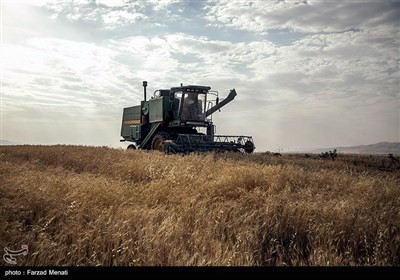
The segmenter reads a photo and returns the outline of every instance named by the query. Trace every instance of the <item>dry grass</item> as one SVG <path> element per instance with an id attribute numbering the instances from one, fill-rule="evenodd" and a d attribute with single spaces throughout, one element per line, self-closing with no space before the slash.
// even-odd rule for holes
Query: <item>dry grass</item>
<path id="1" fill-rule="evenodd" d="M 0 248 L 18 249 L 23 244 L 29 245 L 29 255 L 18 257 L 18 265 L 104 265 L 108 266 L 157 265 L 247 265 L 400 265 L 400 178 L 398 168 L 391 172 L 381 172 L 379 168 L 357 167 L 352 160 L 325 161 L 315 158 L 302 158 L 287 156 L 276 158 L 270 155 L 213 155 L 169 156 L 156 152 L 132 151 L 76 146 L 1 146 L 0 151 Z"/>

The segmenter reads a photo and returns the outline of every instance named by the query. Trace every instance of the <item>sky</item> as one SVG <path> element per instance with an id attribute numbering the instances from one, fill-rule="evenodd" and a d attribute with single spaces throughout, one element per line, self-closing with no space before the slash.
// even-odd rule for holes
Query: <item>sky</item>
<path id="1" fill-rule="evenodd" d="M 142 81 L 148 81 L 148 92 L 181 85 L 204 85 L 218 91 L 221 98 L 227 96 L 230 89 L 236 88 L 237 98 L 212 116 L 218 134 L 253 136 L 257 151 L 301 151 L 305 149 L 370 144 L 384 141 L 400 143 L 400 1 L 246 1 L 232 0 L 208 1 L 158 0 L 148 1 L 118 0 L 62 1 L 16 1 L 1 0 L 1 139 L 26 144 L 66 144 L 123 147 L 128 145 L 119 142 L 123 108 L 139 104 L 143 97 Z"/>

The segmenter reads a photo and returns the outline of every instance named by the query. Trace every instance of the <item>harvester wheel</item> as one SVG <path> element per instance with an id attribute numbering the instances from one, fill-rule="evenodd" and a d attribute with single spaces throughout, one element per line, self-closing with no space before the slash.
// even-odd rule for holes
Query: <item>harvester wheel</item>
<path id="1" fill-rule="evenodd" d="M 136 150 L 136 146 L 133 144 L 129 144 L 131 145 L 128 145 L 127 149 L 130 150 Z"/>
<path id="2" fill-rule="evenodd" d="M 245 145 L 244 150 L 245 152 L 250 154 L 251 153 L 253 152 L 255 148 L 253 142 L 248 140 L 247 142 L 246 140 L 244 147 Z"/>
<path id="3" fill-rule="evenodd" d="M 151 144 L 151 149 L 154 150 L 163 151 L 163 142 L 167 139 L 167 135 L 164 133 L 159 133 L 154 136 L 154 137 Z"/>

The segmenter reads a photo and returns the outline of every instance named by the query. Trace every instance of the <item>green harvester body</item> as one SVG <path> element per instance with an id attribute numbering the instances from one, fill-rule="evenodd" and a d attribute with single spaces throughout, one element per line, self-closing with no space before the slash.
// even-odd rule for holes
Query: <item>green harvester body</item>
<path id="1" fill-rule="evenodd" d="M 236 95 L 235 89 L 232 89 L 227 97 L 220 102 L 217 91 L 210 91 L 210 87 L 206 86 L 190 85 L 156 90 L 151 99 L 146 100 L 146 92 L 147 82 L 144 80 L 144 99 L 140 105 L 124 108 L 121 129 L 121 133 L 122 141 L 129 141 L 135 143 L 128 146 L 128 149 L 160 150 L 169 153 L 178 153 L 199 152 L 216 151 L 218 152 L 229 151 L 253 153 L 255 147 L 251 136 L 238 136 L 214 135 L 215 127 L 212 121 L 212 114 L 233 100 Z"/>

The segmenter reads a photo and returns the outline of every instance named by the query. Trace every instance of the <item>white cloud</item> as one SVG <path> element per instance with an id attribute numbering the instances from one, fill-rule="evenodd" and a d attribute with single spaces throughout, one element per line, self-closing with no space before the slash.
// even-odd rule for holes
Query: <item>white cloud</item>
<path id="1" fill-rule="evenodd" d="M 96 3 L 99 5 L 104 5 L 110 7 L 122 7 L 126 6 L 129 1 L 125 0 L 96 0 Z"/>
<path id="2" fill-rule="evenodd" d="M 240 30 L 246 30 L 256 32 L 266 32 L 272 29 L 288 29 L 301 32 L 329 32 L 342 31 L 354 28 L 365 28 L 374 26 L 377 24 L 385 24 L 393 26 L 398 26 L 400 13 L 398 2 L 384 1 L 367 1 L 363 2 L 355 1 L 342 2 L 328 1 L 280 1 L 276 2 L 268 1 L 258 1 L 250 2 L 246 1 L 214 0 L 210 0 L 205 8 L 207 14 L 207 18 L 212 24 L 222 28 L 228 27 Z"/>
<path id="3" fill-rule="evenodd" d="M 143 14 L 139 13 L 132 13 L 125 11 L 111 11 L 101 16 L 102 17 L 105 28 L 110 29 L 114 29 L 115 27 L 122 26 L 124 25 L 133 23 L 138 21 L 147 19 L 148 17 Z"/>
<path id="4" fill-rule="evenodd" d="M 20 138 L 22 143 L 67 143 L 93 145 L 109 145 L 116 146 L 119 138 L 120 115 L 123 108 L 141 99 L 141 89 L 136 86 L 140 84 L 141 79 L 134 76 L 128 68 L 114 60 L 119 52 L 95 44 L 48 38 L 28 39 L 24 45 L 18 45 L 2 44 L 3 58 L 2 62 L 3 74 L 2 97 L 3 137 L 10 139 Z"/>
<path id="5" fill-rule="evenodd" d="M 148 3 L 151 3 L 153 7 L 154 10 L 157 11 L 167 10 L 170 6 L 174 4 L 180 3 L 183 1 L 181 0 L 149 0 Z"/>
<path id="6" fill-rule="evenodd" d="M 221 91 L 222 96 L 226 95 L 229 89 L 235 87 L 239 94 L 237 100 L 224 109 L 224 113 L 215 117 L 220 133 L 242 134 L 247 122 L 253 122 L 260 118 L 265 119 L 264 128 L 274 134 L 268 137 L 260 130 L 247 132 L 265 143 L 257 146 L 262 149 L 280 144 L 293 148 L 297 147 L 290 137 L 286 141 L 278 140 L 287 136 L 289 132 L 278 131 L 282 127 L 294 128 L 295 124 L 309 133 L 318 133 L 303 122 L 324 126 L 338 112 L 353 124 L 361 121 L 349 114 L 349 110 L 356 111 L 360 117 L 367 106 L 376 106 L 369 114 L 377 114 L 389 105 L 393 106 L 393 94 L 398 86 L 398 69 L 395 58 L 381 63 L 388 55 L 388 51 L 373 44 L 363 44 L 370 34 L 359 33 L 310 35 L 290 46 L 278 46 L 266 41 L 234 43 L 209 39 L 205 37 L 191 36 L 179 33 L 152 37 L 136 36 L 120 40 L 111 40 L 102 47 L 91 44 L 45 38 L 28 40 L 26 47 L 5 46 L 6 59 L 4 80 L 7 85 L 19 84 L 13 87 L 5 86 L 5 116 L 12 112 L 12 105 L 19 97 L 28 100 L 29 108 L 40 106 L 50 111 L 56 110 L 61 118 L 72 108 L 83 108 L 77 112 L 88 118 L 96 112 L 106 117 L 108 113 L 98 111 L 96 104 L 112 104 L 116 111 L 130 100 L 141 100 L 140 80 L 149 80 L 149 89 L 170 87 L 183 83 L 205 84 Z M 333 137 L 342 125 L 340 120 L 329 124 L 331 131 L 324 134 Z M 361 52 L 354 51 L 351 58 L 342 54 L 350 51 L 342 49 L 349 44 L 357 50 L 364 46 Z M 306 146 L 318 145 L 318 141 L 329 141 L 325 136 Z M 383 116 L 393 126 L 393 115 Z M 396 72 L 389 74 L 384 71 L 392 67 Z M 312 121 L 312 116 L 320 116 L 318 121 Z M 27 73 L 22 69 L 36 69 Z M 291 119 L 300 121 L 291 123 Z M 41 91 L 45 85 L 46 92 Z"/>
<path id="7" fill-rule="evenodd" d="M 184 13 L 188 7 L 202 4 L 197 2 L 155 1 L 150 2 L 98 1 L 96 5 L 85 2 L 73 3 L 50 3 L 45 8 L 22 9 L 23 4 L 4 16 L 3 57 L 3 99 L 2 112 L 6 123 L 4 130 L 9 140 L 24 142 L 17 138 L 29 133 L 33 142 L 55 143 L 60 142 L 91 144 L 108 144 L 118 141 L 122 107 L 138 104 L 142 97 L 141 80 L 149 80 L 149 93 L 156 89 L 176 86 L 181 83 L 209 85 L 224 97 L 232 88 L 236 88 L 238 95 L 235 100 L 214 117 L 219 133 L 254 135 L 258 150 L 275 149 L 279 145 L 294 148 L 309 146 L 350 145 L 398 138 L 399 116 L 399 56 L 400 34 L 387 3 L 378 9 L 377 4 L 368 4 L 364 7 L 353 3 L 317 2 L 279 2 L 257 1 L 253 3 L 245 1 L 209 2 L 206 10 L 210 23 L 226 27 L 223 31 L 209 27 L 193 31 L 188 21 L 183 24 L 173 20 L 159 21 L 161 13 L 168 19 L 174 18 L 168 8 L 178 8 Z M 289 29 L 282 34 L 292 34 L 289 30 L 308 31 L 286 45 L 261 34 L 280 27 Z M 199 10 L 198 16 L 189 20 L 201 27 L 205 15 Z M 62 126 L 63 130 L 58 139 L 53 132 Z M 235 34 L 251 34 L 251 37 L 235 38 Z M 18 123 L 28 123 L 22 132 Z M 231 29 L 246 31 L 237 33 Z M 298 15 L 304 11 L 304 18 Z"/>
<path id="8" fill-rule="evenodd" d="M 127 81 L 133 76 L 126 67 L 112 60 L 118 53 L 113 50 L 91 44 L 56 39 L 42 38 L 29 39 L 25 46 L 3 45 L 3 49 L 5 57 L 3 64 L 4 74 L 3 74 L 5 105 L 10 104 L 22 97 L 29 97 L 31 101 L 40 101 L 43 105 L 47 104 L 48 109 L 61 104 L 66 107 L 57 110 L 69 110 L 68 106 L 89 107 L 97 103 L 101 104 L 124 103 L 124 97 L 128 94 L 131 85 Z M 29 102 L 21 106 L 31 106 Z M 5 114 L 12 114 L 6 110 Z"/>
<path id="9" fill-rule="evenodd" d="M 154 0 L 150 1 L 106 0 L 88 1 L 70 1 L 61 3 L 57 1 L 47 1 L 40 6 L 43 6 L 52 13 L 52 19 L 63 17 L 72 22 L 80 21 L 89 23 L 100 22 L 102 27 L 106 29 L 111 30 L 133 24 L 137 22 L 143 22 L 157 26 L 163 25 L 160 23 L 163 19 L 163 14 L 172 5 L 182 2 L 181 0 Z M 152 10 L 160 16 L 151 18 L 145 14 L 148 9 Z"/>

